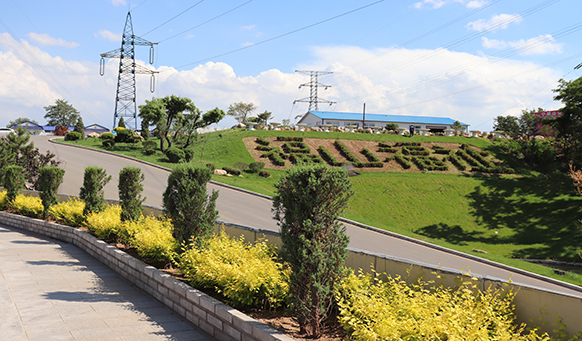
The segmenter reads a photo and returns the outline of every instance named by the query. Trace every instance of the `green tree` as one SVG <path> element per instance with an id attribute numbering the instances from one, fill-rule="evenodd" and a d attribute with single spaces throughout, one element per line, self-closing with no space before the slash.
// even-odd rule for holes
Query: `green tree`
<path id="1" fill-rule="evenodd" d="M 269 120 L 273 118 L 272 113 L 267 111 L 264 112 L 257 115 L 257 123 L 258 123 L 265 126 L 267 125 Z"/>
<path id="2" fill-rule="evenodd" d="M 207 195 L 207 183 L 211 180 L 212 173 L 210 169 L 206 167 L 198 167 L 188 164 L 183 164 L 176 167 L 169 176 L 167 187 L 163 195 L 163 205 L 164 209 L 173 222 L 174 228 L 173 234 L 180 245 L 192 245 L 196 247 L 204 247 L 208 239 L 214 230 L 215 221 L 219 215 L 215 208 L 218 196 L 218 192 L 213 190 L 211 195 Z"/>
<path id="3" fill-rule="evenodd" d="M 519 130 L 519 134 L 524 135 L 529 137 L 535 135 L 537 131 L 538 118 L 534 114 L 545 110 L 542 108 L 536 108 L 538 109 L 522 110 L 521 114 L 518 119 Z"/>
<path id="4" fill-rule="evenodd" d="M 48 216 L 49 212 L 51 206 L 58 203 L 57 193 L 60 185 L 63 181 L 65 170 L 57 167 L 51 166 L 41 167 L 39 170 L 39 184 L 40 196 L 44 209 L 44 217 Z"/>
<path id="5" fill-rule="evenodd" d="M 52 126 L 74 126 L 80 116 L 78 111 L 70 104 L 65 100 L 57 99 L 55 105 L 48 106 L 44 108 L 47 113 L 45 114 L 44 118 L 48 120 L 47 125 Z"/>
<path id="6" fill-rule="evenodd" d="M 465 127 L 458 121 L 458 120 L 454 122 L 452 126 L 452 129 L 456 131 L 461 132 L 463 131 Z"/>
<path id="7" fill-rule="evenodd" d="M 175 143 L 183 138 L 180 148 L 187 148 L 192 142 L 192 136 L 196 133 L 196 129 L 205 127 L 211 124 L 219 122 L 224 116 L 224 112 L 217 108 L 209 111 L 203 115 L 190 99 L 172 95 L 162 98 L 154 98 L 150 101 L 146 100 L 146 104 L 139 107 L 140 111 L 139 115 L 142 120 L 142 126 L 144 121 L 146 126 L 155 125 L 156 127 L 157 135 L 160 139 L 160 148 L 163 153 Z"/>
<path id="8" fill-rule="evenodd" d="M 80 198 L 85 201 L 85 208 L 83 212 L 85 216 L 93 212 L 102 212 L 104 208 L 105 202 L 103 190 L 106 184 L 111 180 L 111 176 L 107 176 L 106 171 L 100 167 L 90 166 L 85 168 L 83 184 L 80 190 Z"/>
<path id="9" fill-rule="evenodd" d="M 249 116 L 258 108 L 252 103 L 246 103 L 242 102 L 237 102 L 230 105 L 227 112 L 227 115 L 232 116 L 240 123 L 247 123 Z"/>
<path id="10" fill-rule="evenodd" d="M 84 124 L 81 116 L 78 117 L 80 118 L 78 118 L 74 128 L 74 131 L 80 133 L 81 135 L 81 139 L 84 139 L 85 135 L 84 128 Z"/>
<path id="11" fill-rule="evenodd" d="M 509 116 L 497 116 L 494 120 L 493 129 L 497 131 L 504 131 L 507 135 L 515 137 L 519 135 L 520 131 L 517 117 L 508 115 Z"/>
<path id="12" fill-rule="evenodd" d="M 127 166 L 120 170 L 118 187 L 122 210 L 121 215 L 121 221 L 135 221 L 140 219 L 143 214 L 142 202 L 146 199 L 141 197 L 143 189 L 142 181 L 146 178 L 139 168 Z"/>
<path id="13" fill-rule="evenodd" d="M 23 168 L 20 166 L 14 165 L 10 165 L 5 167 L 5 171 L 3 184 L 7 191 L 7 202 L 12 203 L 18 194 L 20 189 L 25 188 L 25 182 L 23 174 Z"/>
<path id="14" fill-rule="evenodd" d="M 273 211 L 281 232 L 282 247 L 280 253 L 283 259 L 289 263 L 292 270 L 289 283 L 290 297 L 289 306 L 299 323 L 301 330 L 316 338 L 321 335 L 321 324 L 328 316 L 333 304 L 333 288 L 335 283 L 341 276 L 344 266 L 349 238 L 345 233 L 345 227 L 337 221 L 353 193 L 346 169 L 340 168 L 331 168 L 319 166 L 297 166 L 290 169 L 287 173 L 275 186 L 277 191 L 273 203 Z"/>
<path id="15" fill-rule="evenodd" d="M 556 131 L 558 136 L 563 144 L 563 151 L 568 162 L 572 162 L 579 166 L 582 164 L 582 77 L 571 81 L 566 81 L 560 78 L 558 88 L 553 90 L 557 95 L 553 98 L 560 101 L 565 105 L 559 110 L 563 115 L 554 119 L 549 122 Z"/>
<path id="16" fill-rule="evenodd" d="M 118 125 L 117 126 L 122 128 L 126 128 L 126 127 L 123 116 L 121 116 L 118 122 Z"/>
<path id="17" fill-rule="evenodd" d="M 7 128 L 11 128 L 12 126 L 21 124 L 21 123 L 29 121 L 30 122 L 37 124 L 39 124 L 37 121 L 30 119 L 26 117 L 22 117 L 18 118 L 9 122 L 6 126 Z"/>

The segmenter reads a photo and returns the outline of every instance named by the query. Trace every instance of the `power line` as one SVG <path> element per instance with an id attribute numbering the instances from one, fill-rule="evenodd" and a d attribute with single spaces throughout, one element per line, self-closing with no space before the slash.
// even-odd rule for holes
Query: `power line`
<path id="1" fill-rule="evenodd" d="M 375 2 L 374 2 L 349 11 L 315 23 L 300 28 L 265 40 L 227 52 L 207 58 L 179 66 L 178 65 L 177 69 L 185 67 L 191 65 L 200 63 L 209 60 L 227 55 L 247 49 L 253 47 L 275 40 L 298 32 L 321 24 L 347 15 L 377 4 L 385 0 L 380 0 Z"/>
<path id="2" fill-rule="evenodd" d="M 169 40 L 185 33 L 201 26 L 221 17 L 253 1 L 254 0 L 250 0 L 246 2 L 229 10 L 218 15 L 202 23 L 183 31 L 160 41 L 160 43 Z"/>
<path id="3" fill-rule="evenodd" d="M 195 7 L 204 1 L 205 0 L 200 0 L 200 1 L 191 6 L 185 10 L 176 15 L 170 19 L 154 28 L 147 32 L 141 35 L 142 36 L 144 36 L 150 33 L 166 24 L 171 21 L 175 19 L 181 15 L 185 13 L 191 9 Z"/>

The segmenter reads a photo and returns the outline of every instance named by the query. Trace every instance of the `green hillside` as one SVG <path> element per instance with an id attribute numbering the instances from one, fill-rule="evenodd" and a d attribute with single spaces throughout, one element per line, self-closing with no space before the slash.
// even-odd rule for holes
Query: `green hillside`
<path id="1" fill-rule="evenodd" d="M 256 136 L 271 141 L 270 146 L 280 148 L 284 142 L 276 142 L 277 137 L 302 137 L 311 148 L 309 153 L 317 154 L 316 145 L 325 145 L 338 161 L 347 162 L 333 146 L 335 140 L 343 141 L 343 145 L 362 162 L 367 162 L 365 155 L 359 153 L 364 145 L 382 161 L 382 167 L 365 167 L 355 169 L 360 174 L 351 178 L 356 193 L 344 215 L 346 218 L 528 270 L 581 285 L 582 276 L 571 273 L 565 276 L 554 275 L 551 269 L 521 261 L 516 258 L 550 259 L 572 261 L 580 261 L 576 251 L 582 244 L 582 234 L 576 227 L 576 223 L 582 216 L 582 199 L 576 194 L 569 178 L 564 175 L 544 176 L 512 164 L 501 155 L 490 141 L 484 139 L 457 137 L 428 137 L 416 136 L 412 139 L 396 135 L 276 131 L 252 131 L 228 130 L 201 135 L 196 143 L 193 163 L 213 163 L 217 168 L 232 167 L 237 163 L 265 162 L 271 177 L 266 179 L 254 174 L 243 173 L 243 177 L 213 176 L 213 180 L 269 195 L 274 195 L 274 185 L 291 164 L 289 159 L 285 160 L 285 167 L 278 167 L 267 157 L 260 157 L 265 151 L 256 151 Z M 513 168 L 517 174 L 502 174 L 494 175 L 468 171 L 461 171 L 450 162 L 444 162 L 447 171 L 420 170 L 409 155 L 411 167 L 406 169 L 394 159 L 386 161 L 397 154 L 404 155 L 403 147 L 397 147 L 397 153 L 382 153 L 377 146 L 381 143 L 394 146 L 410 142 L 419 142 L 430 151 L 429 157 L 447 157 L 436 153 L 432 146 L 439 145 L 454 149 L 469 148 L 488 156 L 482 161 Z M 111 150 L 172 168 L 160 151 L 148 157 L 142 153 L 140 145 L 118 144 Z M 102 148 L 98 139 L 78 143 L 97 148 Z M 474 248 L 488 253 L 474 253 Z"/>

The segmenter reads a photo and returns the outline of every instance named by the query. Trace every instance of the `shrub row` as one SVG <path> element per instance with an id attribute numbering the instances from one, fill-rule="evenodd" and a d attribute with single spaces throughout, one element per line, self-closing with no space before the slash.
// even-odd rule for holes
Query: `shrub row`
<path id="1" fill-rule="evenodd" d="M 404 146 L 402 149 L 403 154 L 407 155 L 420 156 L 426 156 L 430 155 L 430 151 L 423 147 L 419 147 L 409 146 L 411 147 Z"/>
<path id="2" fill-rule="evenodd" d="M 307 154 L 310 153 L 310 148 L 303 142 L 286 142 L 282 147 L 284 152 L 291 154 L 292 153 L 303 153 Z"/>
<path id="3" fill-rule="evenodd" d="M 270 159 L 276 166 L 285 166 L 285 161 L 282 157 L 280 151 L 279 153 L 279 148 L 276 148 L 267 153 L 263 153 L 261 157 L 266 157 Z"/>
<path id="4" fill-rule="evenodd" d="M 486 160 L 485 156 L 489 155 L 486 151 L 484 156 L 483 153 L 482 153 L 474 149 L 469 147 L 465 147 L 464 149 L 466 153 L 474 158 L 480 163 L 483 165 L 489 165 L 489 167 L 493 166 L 493 163 Z"/>
<path id="5" fill-rule="evenodd" d="M 419 142 L 398 142 L 393 146 L 397 147 L 402 146 L 421 146 L 421 143 Z"/>
<path id="6" fill-rule="evenodd" d="M 434 171 L 432 170 L 440 171 L 444 171 L 448 170 L 448 168 L 442 161 L 435 157 L 417 156 L 419 157 L 413 157 L 412 160 L 419 169 L 421 170 Z"/>
<path id="7" fill-rule="evenodd" d="M 277 139 L 277 141 L 292 141 L 303 142 L 303 137 L 285 137 L 279 136 L 275 139 Z"/>
<path id="8" fill-rule="evenodd" d="M 289 155 L 289 160 L 294 164 L 318 164 L 323 162 L 323 161 L 319 156 L 314 154 L 293 153 Z"/>
<path id="9" fill-rule="evenodd" d="M 341 166 L 342 162 L 337 161 L 333 156 L 325 147 L 321 146 L 318 149 L 319 154 L 323 160 L 332 166 Z"/>
<path id="10" fill-rule="evenodd" d="M 381 160 L 374 154 L 369 150 L 367 148 L 363 148 L 363 149 L 361 152 L 367 159 L 370 162 L 381 162 Z"/>
<path id="11" fill-rule="evenodd" d="M 394 159 L 405 169 L 409 169 L 412 166 L 408 158 L 400 153 L 398 153 L 394 155 Z"/>
<path id="12" fill-rule="evenodd" d="M 378 145 L 378 147 L 383 148 L 391 148 L 394 146 L 391 144 L 383 142 L 379 142 Z"/>
<path id="13" fill-rule="evenodd" d="M 448 155 L 452 153 L 452 151 L 441 146 L 435 145 L 432 146 L 432 147 L 435 154 L 437 154 Z"/>
<path id="14" fill-rule="evenodd" d="M 361 163 L 359 159 L 351 153 L 349 149 L 342 143 L 340 141 L 336 140 L 335 142 L 334 140 L 334 145 L 339 152 L 344 157 L 349 161 L 355 165 L 353 166 L 359 167 L 355 164 Z"/>
<path id="15" fill-rule="evenodd" d="M 461 159 L 455 154 L 451 153 L 448 157 L 447 160 L 451 162 L 455 167 L 461 171 L 465 171 L 467 168 L 467 167 Z"/>
<path id="16" fill-rule="evenodd" d="M 269 141 L 262 137 L 257 137 L 255 141 L 257 143 L 260 145 L 267 146 L 270 144 L 270 141 Z"/>
<path id="17" fill-rule="evenodd" d="M 379 147 L 378 150 L 380 152 L 395 153 L 399 150 L 398 149 L 391 147 Z"/>
<path id="18" fill-rule="evenodd" d="M 275 147 L 271 147 L 262 145 L 257 145 L 255 149 L 261 151 L 268 151 L 266 152 L 273 150 L 274 148 Z"/>

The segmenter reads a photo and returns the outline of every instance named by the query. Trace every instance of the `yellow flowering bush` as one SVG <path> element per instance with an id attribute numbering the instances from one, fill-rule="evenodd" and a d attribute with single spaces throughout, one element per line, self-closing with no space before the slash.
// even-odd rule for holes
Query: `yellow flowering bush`
<path id="1" fill-rule="evenodd" d="M 44 208 L 42 204 L 42 200 L 38 197 L 27 196 L 22 194 L 18 194 L 12 203 L 11 207 L 17 212 L 22 215 L 35 218 L 39 216 L 43 212 Z"/>
<path id="2" fill-rule="evenodd" d="M 0 210 L 6 210 L 7 208 L 7 198 L 6 200 L 7 191 L 3 190 L 4 191 L 0 191 Z"/>
<path id="3" fill-rule="evenodd" d="M 107 205 L 104 211 L 99 213 L 93 212 L 86 216 L 86 222 L 87 228 L 99 238 L 108 241 L 115 239 L 121 225 L 121 221 L 120 217 L 121 209 L 120 205 Z"/>
<path id="4" fill-rule="evenodd" d="M 525 325 L 515 326 L 512 301 L 516 294 L 509 290 L 479 290 L 472 281 L 465 281 L 458 288 L 431 287 L 431 284 L 421 280 L 409 285 L 399 277 L 382 280 L 379 275 L 362 274 L 356 275 L 352 273 L 338 283 L 335 294 L 339 309 L 339 321 L 353 340 L 516 340 L 549 340 L 548 334 L 538 335 L 536 329 L 525 333 Z"/>
<path id="5" fill-rule="evenodd" d="M 201 288 L 211 288 L 222 294 L 233 305 L 244 307 L 254 306 L 277 307 L 283 304 L 288 293 L 288 283 L 289 271 L 284 265 L 276 261 L 276 249 L 262 241 L 254 244 L 245 243 L 244 238 L 236 239 L 231 239 L 222 231 L 221 233 L 211 238 L 206 249 L 193 248 L 186 251 L 180 256 L 180 267 L 185 275 L 191 282 L 193 286 Z"/>
<path id="6" fill-rule="evenodd" d="M 85 207 L 85 202 L 77 198 L 72 197 L 68 201 L 59 203 L 51 206 L 49 213 L 53 218 L 70 226 L 74 227 L 78 227 L 83 224 L 84 218 L 83 211 Z"/>
<path id="7" fill-rule="evenodd" d="M 177 247 L 177 243 L 172 234 L 173 228 L 171 221 L 165 218 L 159 219 L 149 216 L 137 221 L 127 221 L 122 223 L 118 232 L 121 239 L 135 247 L 139 255 L 142 257 L 157 261 L 166 261 L 171 260 L 174 253 Z"/>

